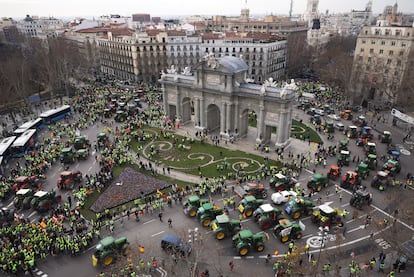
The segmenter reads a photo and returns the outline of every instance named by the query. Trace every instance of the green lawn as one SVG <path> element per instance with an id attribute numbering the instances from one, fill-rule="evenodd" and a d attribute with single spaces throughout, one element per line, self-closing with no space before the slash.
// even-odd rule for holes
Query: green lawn
<path id="1" fill-rule="evenodd" d="M 316 131 L 309 127 L 305 124 L 298 121 L 294 119 L 292 119 L 291 136 L 291 137 L 299 139 L 303 139 L 309 135 L 311 142 L 314 142 L 321 143 L 322 141 L 320 137 Z"/>

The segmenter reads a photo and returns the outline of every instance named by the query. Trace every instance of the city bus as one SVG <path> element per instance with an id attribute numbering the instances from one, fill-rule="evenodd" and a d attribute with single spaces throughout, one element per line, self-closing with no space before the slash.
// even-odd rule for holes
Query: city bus
<path id="1" fill-rule="evenodd" d="M 49 110 L 40 114 L 40 118 L 42 118 L 44 124 L 49 124 L 57 121 L 63 118 L 71 112 L 71 107 L 68 105 L 63 105 L 62 107 L 54 109 Z"/>
<path id="2" fill-rule="evenodd" d="M 5 138 L 0 142 L 0 166 L 3 162 L 5 165 L 12 156 L 12 154 L 11 147 L 16 138 L 16 136 L 13 136 Z"/>
<path id="3" fill-rule="evenodd" d="M 43 119 L 39 117 L 39 118 L 26 122 L 19 127 L 13 132 L 15 136 L 19 137 L 20 135 L 29 129 L 36 129 L 37 131 L 41 130 L 44 126 L 43 121 Z"/>
<path id="4" fill-rule="evenodd" d="M 30 129 L 26 131 L 19 137 L 13 142 L 11 149 L 13 157 L 23 157 L 28 151 L 28 150 L 34 146 L 36 137 L 36 129 Z"/>

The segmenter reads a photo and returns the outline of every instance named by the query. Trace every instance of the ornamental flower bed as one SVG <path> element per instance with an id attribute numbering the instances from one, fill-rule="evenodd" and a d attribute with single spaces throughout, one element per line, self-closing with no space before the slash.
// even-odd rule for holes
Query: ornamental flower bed
<path id="1" fill-rule="evenodd" d="M 136 199 L 145 196 L 155 193 L 157 190 L 161 190 L 170 187 L 171 184 L 136 171 L 128 166 L 122 172 L 98 198 L 90 208 L 94 212 L 100 212 L 118 206 Z"/>

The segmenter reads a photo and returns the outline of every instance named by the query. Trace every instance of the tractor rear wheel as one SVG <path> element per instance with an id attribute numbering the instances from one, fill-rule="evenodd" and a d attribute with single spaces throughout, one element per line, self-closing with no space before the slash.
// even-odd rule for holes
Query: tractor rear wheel
<path id="1" fill-rule="evenodd" d="M 281 240 L 282 243 L 286 243 L 289 239 L 289 236 L 281 236 L 280 240 Z"/>
<path id="2" fill-rule="evenodd" d="M 300 218 L 301 214 L 301 212 L 299 211 L 297 211 L 293 213 L 293 218 L 296 219 Z"/>
<path id="3" fill-rule="evenodd" d="M 319 192 L 321 191 L 322 187 L 323 186 L 319 185 L 316 187 L 316 191 Z"/>
<path id="4" fill-rule="evenodd" d="M 262 223 L 261 228 L 262 230 L 266 230 L 266 229 L 270 228 L 270 221 L 266 221 Z"/>
<path id="5" fill-rule="evenodd" d="M 246 217 L 249 217 L 253 214 L 253 210 L 249 208 L 249 210 L 248 208 L 245 212 Z"/>
<path id="6" fill-rule="evenodd" d="M 267 196 L 268 196 L 266 191 L 263 191 L 262 194 L 262 198 L 267 198 Z"/>
<path id="7" fill-rule="evenodd" d="M 211 222 L 210 218 L 205 218 L 204 220 L 203 218 L 202 224 L 204 227 L 208 227 L 209 226 Z"/>
<path id="8" fill-rule="evenodd" d="M 221 240 L 225 238 L 225 233 L 222 231 L 220 231 L 216 233 L 216 238 L 217 240 Z"/>
<path id="9" fill-rule="evenodd" d="M 103 265 L 107 266 L 111 264 L 112 264 L 113 260 L 114 262 L 114 257 L 111 255 L 109 255 L 105 257 L 103 261 Z"/>

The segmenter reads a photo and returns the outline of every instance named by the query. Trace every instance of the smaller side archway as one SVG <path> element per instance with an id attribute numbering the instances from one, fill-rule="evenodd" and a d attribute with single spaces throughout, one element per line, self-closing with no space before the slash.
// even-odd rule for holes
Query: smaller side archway
<path id="1" fill-rule="evenodd" d="M 210 104 L 207 108 L 207 129 L 211 132 L 213 132 L 217 130 L 220 130 L 220 110 L 218 106 L 214 104 Z"/>
<path id="2" fill-rule="evenodd" d="M 191 98 L 187 97 L 184 97 L 182 100 L 182 123 L 185 123 L 191 120 L 192 107 L 192 103 Z"/>

